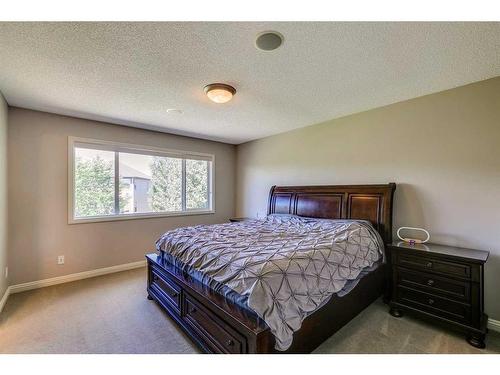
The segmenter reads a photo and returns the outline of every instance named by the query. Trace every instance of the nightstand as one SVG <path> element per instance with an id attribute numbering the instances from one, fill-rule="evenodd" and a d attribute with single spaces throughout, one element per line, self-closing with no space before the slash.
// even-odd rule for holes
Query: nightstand
<path id="1" fill-rule="evenodd" d="M 404 312 L 434 321 L 442 325 L 460 330 L 467 335 L 467 341 L 473 346 L 480 348 L 485 348 L 484 340 L 487 330 L 487 316 L 484 312 L 484 265 L 490 252 L 427 243 L 411 245 L 404 242 L 394 242 L 386 246 L 391 272 L 390 314 L 396 317 L 402 317 Z"/>
<path id="2" fill-rule="evenodd" d="M 229 221 L 232 222 L 241 222 L 249 220 L 253 220 L 251 218 L 245 217 L 237 217 L 235 218 L 230 218 Z"/>

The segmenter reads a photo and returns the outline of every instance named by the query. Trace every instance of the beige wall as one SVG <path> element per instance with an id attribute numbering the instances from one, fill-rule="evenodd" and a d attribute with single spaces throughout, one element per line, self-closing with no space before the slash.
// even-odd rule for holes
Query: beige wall
<path id="1" fill-rule="evenodd" d="M 272 185 L 317 184 L 354 184 L 394 182 L 398 184 L 395 196 L 394 226 L 420 226 L 430 230 L 433 242 L 490 250 L 491 254 L 486 267 L 486 311 L 495 319 L 500 319 L 500 301 L 498 294 L 500 276 L 500 77 L 474 84 L 376 109 L 240 145 L 237 149 L 237 177 L 236 206 L 237 216 L 265 215 L 269 189 Z"/>
<path id="2" fill-rule="evenodd" d="M 10 285 L 120 264 L 143 260 L 144 254 L 153 250 L 155 240 L 167 230 L 181 226 L 224 222 L 234 214 L 235 146 L 160 133 L 10 107 L 9 112 L 8 151 L 9 155 L 9 251 Z M 67 204 L 67 152 L 68 136 L 76 136 L 216 154 L 215 176 L 216 190 L 215 214 L 80 224 L 68 225 Z M 57 266 L 56 261 L 57 255 L 65 254 L 65 265 Z"/>
<path id="3" fill-rule="evenodd" d="M 8 286 L 5 276 L 5 269 L 7 266 L 7 201 L 7 125 L 8 109 L 7 104 L 0 91 L 0 300 L 3 296 Z"/>

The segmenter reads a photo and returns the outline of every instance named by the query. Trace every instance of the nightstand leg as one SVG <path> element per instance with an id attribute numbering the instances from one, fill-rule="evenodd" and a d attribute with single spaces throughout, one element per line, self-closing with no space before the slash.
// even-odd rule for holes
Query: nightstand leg
<path id="1" fill-rule="evenodd" d="M 482 349 L 485 348 L 485 341 L 484 343 L 485 335 L 483 334 L 475 334 L 470 333 L 472 334 L 468 334 L 466 341 L 472 346 Z"/>
<path id="2" fill-rule="evenodd" d="M 403 317 L 403 312 L 400 310 L 394 307 L 391 307 L 389 313 L 393 316 L 398 318 Z"/>

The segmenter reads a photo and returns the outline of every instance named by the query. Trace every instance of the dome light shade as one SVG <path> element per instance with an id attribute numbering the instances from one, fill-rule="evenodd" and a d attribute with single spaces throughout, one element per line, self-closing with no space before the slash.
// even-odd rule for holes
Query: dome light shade
<path id="1" fill-rule="evenodd" d="M 230 101 L 236 92 L 235 88 L 229 85 L 221 83 L 213 83 L 205 86 L 204 90 L 208 98 L 214 102 L 220 104 Z"/>

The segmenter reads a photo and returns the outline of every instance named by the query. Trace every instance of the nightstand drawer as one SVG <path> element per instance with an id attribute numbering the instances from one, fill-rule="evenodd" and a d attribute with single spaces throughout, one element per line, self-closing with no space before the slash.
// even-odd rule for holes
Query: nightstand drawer
<path id="1" fill-rule="evenodd" d="M 470 278 L 471 274 L 471 269 L 470 265 L 461 263 L 443 260 L 438 260 L 433 258 L 421 256 L 415 256 L 404 254 L 399 254 L 397 257 L 397 263 L 406 268 L 430 271 L 445 275 L 456 276 L 464 278 Z"/>
<path id="2" fill-rule="evenodd" d="M 471 321 L 471 309 L 469 305 L 443 298 L 429 293 L 425 293 L 402 286 L 398 286 L 397 291 L 397 302 L 401 303 L 408 306 L 416 308 L 420 310 L 429 312 L 436 315 L 466 324 Z"/>
<path id="3" fill-rule="evenodd" d="M 457 280 L 435 275 L 434 274 L 397 267 L 397 284 L 426 292 L 466 302 L 470 302 L 470 291 L 471 287 L 470 282 Z"/>

